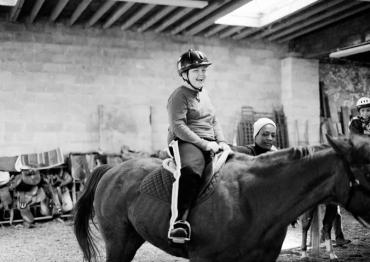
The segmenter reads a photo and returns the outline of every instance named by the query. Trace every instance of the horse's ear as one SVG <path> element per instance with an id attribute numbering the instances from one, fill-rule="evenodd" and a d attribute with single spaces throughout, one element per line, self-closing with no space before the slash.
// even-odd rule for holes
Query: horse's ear
<path id="1" fill-rule="evenodd" d="M 330 146 L 332 146 L 335 151 L 340 154 L 345 156 L 349 156 L 350 152 L 351 152 L 352 144 L 349 140 L 346 140 L 332 137 L 326 134 L 327 141 L 329 142 Z"/>

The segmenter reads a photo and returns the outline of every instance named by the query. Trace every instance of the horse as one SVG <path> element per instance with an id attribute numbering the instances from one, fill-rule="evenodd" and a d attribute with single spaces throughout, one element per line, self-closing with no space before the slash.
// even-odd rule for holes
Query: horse
<path id="1" fill-rule="evenodd" d="M 331 230 L 334 225 L 334 232 L 335 230 L 336 242 L 337 246 L 347 244 L 351 241 L 345 240 L 343 234 L 341 226 L 341 217 L 338 209 L 338 205 L 334 203 L 326 203 L 323 221 L 322 220 L 323 226 L 321 233 L 320 241 L 325 242 L 326 250 L 329 254 L 330 261 L 338 261 L 338 258 L 334 251 L 331 239 Z M 308 260 L 307 247 L 307 237 L 308 231 L 312 223 L 313 217 L 318 207 L 314 207 L 314 208 L 307 211 L 300 217 L 302 234 L 301 251 L 301 260 Z M 341 240 L 341 242 L 338 241 Z"/>
<path id="2" fill-rule="evenodd" d="M 87 182 L 85 190 L 75 205 L 74 222 L 74 232 L 85 259 L 90 262 L 95 260 L 99 252 L 94 242 L 90 222 L 93 218 L 98 222 L 99 230 L 105 243 L 106 262 L 130 262 L 142 244 L 146 241 L 174 256 L 186 258 L 193 262 L 218 262 L 222 261 L 247 262 L 253 261 L 268 262 L 275 261 L 279 255 L 289 224 L 305 211 L 324 201 L 332 200 L 342 205 L 358 219 L 370 223 L 370 139 L 358 136 L 348 139 L 327 137 L 331 147 L 309 154 L 303 154 L 302 150 L 310 151 L 310 147 L 293 147 L 253 157 L 238 153 L 231 155 L 218 174 L 219 181 L 215 184 L 211 195 L 206 199 L 195 203 L 188 217 L 192 227 L 192 240 L 185 245 L 174 245 L 168 242 L 167 236 L 170 214 L 170 204 L 140 193 L 140 186 L 143 180 L 161 167 L 161 160 L 152 158 L 132 159 L 114 167 L 108 166 L 101 166 L 94 170 Z"/>

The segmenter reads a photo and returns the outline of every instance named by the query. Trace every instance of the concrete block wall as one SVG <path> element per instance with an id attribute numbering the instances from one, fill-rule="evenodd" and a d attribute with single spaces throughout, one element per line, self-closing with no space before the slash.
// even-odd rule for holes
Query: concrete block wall
<path id="1" fill-rule="evenodd" d="M 318 81 L 319 77 L 319 64 L 317 60 L 311 60 L 292 57 L 288 57 L 282 60 L 282 102 L 284 105 L 284 110 L 287 120 L 288 138 L 290 146 L 295 146 L 313 144 L 320 144 L 320 104 L 319 85 Z"/>
<path id="2" fill-rule="evenodd" d="M 256 111 L 270 112 L 276 107 L 281 107 L 281 69 L 280 60 L 285 54 L 285 48 L 271 44 L 227 41 L 214 39 L 169 37 L 150 34 L 140 34 L 114 29 L 105 31 L 75 27 L 67 28 L 62 25 L 50 26 L 39 24 L 28 26 L 2 22 L 0 29 L 0 155 L 9 155 L 47 150 L 59 146 L 65 152 L 83 152 L 100 149 L 106 152 L 117 152 L 124 143 L 132 149 L 151 152 L 166 146 L 167 126 L 167 117 L 166 106 L 168 95 L 182 83 L 176 72 L 176 61 L 180 54 L 190 48 L 197 48 L 203 50 L 213 62 L 209 72 L 207 86 L 228 140 L 232 141 L 241 106 L 253 106 Z"/>

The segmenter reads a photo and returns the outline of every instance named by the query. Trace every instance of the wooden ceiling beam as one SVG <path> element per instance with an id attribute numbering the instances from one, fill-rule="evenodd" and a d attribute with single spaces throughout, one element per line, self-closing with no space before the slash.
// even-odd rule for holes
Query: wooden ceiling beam
<path id="1" fill-rule="evenodd" d="M 174 28 L 171 32 L 172 35 L 174 35 L 180 32 L 192 24 L 198 22 L 198 21 L 214 11 L 230 0 L 221 0 L 223 1 L 218 1 L 214 2 L 206 8 L 195 14 L 191 17 L 187 19 Z"/>
<path id="2" fill-rule="evenodd" d="M 232 27 L 219 35 L 220 38 L 225 38 L 230 36 L 241 31 L 244 27 L 242 26 L 234 26 Z"/>
<path id="3" fill-rule="evenodd" d="M 128 3 L 122 3 L 122 4 L 108 19 L 104 24 L 103 27 L 105 29 L 109 27 L 117 20 L 126 12 L 136 3 L 130 2 L 126 2 Z"/>
<path id="4" fill-rule="evenodd" d="M 261 28 L 247 28 L 243 30 L 237 35 L 232 37 L 234 40 L 240 40 L 249 36 L 261 30 Z"/>
<path id="5" fill-rule="evenodd" d="M 157 33 L 161 32 L 166 28 L 188 13 L 194 9 L 191 8 L 183 8 L 177 12 L 167 19 L 154 30 Z"/>
<path id="6" fill-rule="evenodd" d="M 197 8 L 203 8 L 208 5 L 208 2 L 207 1 L 197 0 L 113 0 L 116 1 L 120 1 L 131 2 L 149 4 L 159 5 L 172 6 L 182 7 Z"/>
<path id="7" fill-rule="evenodd" d="M 60 14 L 69 1 L 70 0 L 59 0 L 57 5 L 55 7 L 52 12 L 49 20 L 52 22 L 54 22 Z"/>
<path id="8" fill-rule="evenodd" d="M 286 18 L 281 20 L 286 20 L 286 22 L 275 22 L 271 26 L 271 24 L 258 28 L 252 27 L 253 28 L 248 28 L 244 30 L 239 34 L 233 37 L 233 39 L 238 40 L 245 38 L 257 33 L 257 35 L 253 38 L 262 38 L 272 34 L 273 33 L 293 25 L 300 22 L 308 19 L 312 16 L 316 14 L 334 6 L 347 0 L 335 0 L 337 1 L 328 2 L 324 1 L 322 5 L 309 11 L 305 12 L 301 14 L 298 13 L 295 17 L 286 19 Z"/>
<path id="9" fill-rule="evenodd" d="M 176 8 L 175 6 L 167 6 L 165 7 L 155 15 L 146 21 L 144 24 L 139 27 L 137 31 L 139 32 L 143 32 L 144 31 L 153 25 L 164 17 Z"/>
<path id="10" fill-rule="evenodd" d="M 294 34 L 286 36 L 286 37 L 278 39 L 278 43 L 283 43 L 303 35 L 319 29 L 328 25 L 336 22 L 366 10 L 370 9 L 370 5 L 366 5 L 355 9 L 351 11 L 347 11 L 343 14 L 339 16 L 334 17 L 331 19 L 319 24 L 315 26 L 310 27 L 304 30 L 301 30 Z"/>
<path id="11" fill-rule="evenodd" d="M 33 23 L 33 21 L 34 21 L 42 6 L 45 1 L 46 0 L 37 0 L 37 1 L 34 5 L 31 12 L 30 17 L 29 15 L 28 21 L 29 23 Z"/>
<path id="12" fill-rule="evenodd" d="M 121 25 L 121 29 L 124 30 L 128 28 L 134 24 L 136 22 L 156 6 L 157 5 L 148 4 L 141 8 L 137 13 L 132 16 Z"/>
<path id="13" fill-rule="evenodd" d="M 216 24 L 213 28 L 207 31 L 204 35 L 206 37 L 210 37 L 221 31 L 225 29 L 230 26 L 223 24 Z"/>
<path id="14" fill-rule="evenodd" d="M 13 7 L 12 8 L 10 12 L 9 19 L 10 22 L 14 22 L 17 21 L 19 15 L 24 3 L 24 0 L 18 0 L 16 5 Z"/>
<path id="15" fill-rule="evenodd" d="M 313 17 L 311 19 L 304 21 L 306 22 L 299 23 L 295 26 L 290 27 L 285 30 L 283 30 L 279 33 L 273 35 L 267 38 L 269 41 L 273 41 L 277 39 L 282 38 L 287 35 L 294 33 L 294 32 L 304 30 L 304 28 L 313 24 L 323 22 L 321 23 L 326 24 L 328 18 L 336 15 L 342 12 L 347 10 L 352 7 L 357 5 L 361 5 L 361 3 L 357 1 L 353 1 L 339 7 L 328 11 L 323 13 L 323 14 Z"/>
<path id="16" fill-rule="evenodd" d="M 200 32 L 205 29 L 211 25 L 218 19 L 244 5 L 251 1 L 252 0 L 235 0 L 231 1 L 227 1 L 230 3 L 228 3 L 217 11 L 212 15 L 202 22 L 198 23 L 197 24 L 197 25 L 186 32 L 186 35 L 192 36 Z"/>
<path id="17" fill-rule="evenodd" d="M 99 8 L 89 20 L 86 25 L 86 27 L 90 27 L 94 25 L 115 3 L 115 1 L 112 1 L 108 0 Z"/>
<path id="18" fill-rule="evenodd" d="M 93 0 L 83 0 L 78 6 L 72 15 L 70 20 L 69 23 L 70 26 L 74 24 L 79 17 L 80 17 L 83 12 L 91 2 Z"/>
<path id="19" fill-rule="evenodd" d="M 337 0 L 333 1 L 323 1 L 321 5 L 314 8 L 306 12 L 300 13 L 291 18 L 288 18 L 286 22 L 278 23 L 276 25 L 268 26 L 268 25 L 263 28 L 261 28 L 261 33 L 256 36 L 256 38 L 263 38 L 273 34 L 274 33 L 288 27 L 290 27 L 294 25 L 303 21 L 308 21 L 306 20 L 311 19 L 312 16 L 319 14 L 321 12 L 332 9 L 335 6 L 348 1 L 345 0 Z"/>

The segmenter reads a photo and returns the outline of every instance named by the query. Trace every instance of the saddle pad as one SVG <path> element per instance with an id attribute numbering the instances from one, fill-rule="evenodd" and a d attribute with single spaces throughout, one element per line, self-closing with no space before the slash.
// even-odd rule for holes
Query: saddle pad
<path id="1" fill-rule="evenodd" d="M 60 148 L 57 148 L 52 150 L 38 153 L 24 154 L 20 155 L 22 165 L 22 169 L 35 169 L 39 170 L 43 169 L 47 169 L 58 166 L 64 164 L 64 157 Z"/>
<path id="2" fill-rule="evenodd" d="M 168 171 L 162 167 L 156 169 L 146 176 L 143 180 L 140 186 L 140 192 L 147 195 L 170 204 L 171 203 L 172 185 L 174 181 L 173 175 Z M 207 186 L 206 181 L 202 181 L 201 189 L 196 202 L 197 204 L 202 202 L 206 200 L 214 191 L 215 187 L 219 180 L 219 172 L 213 176 L 210 182 L 209 181 Z"/>
<path id="3" fill-rule="evenodd" d="M 146 176 L 143 180 L 140 186 L 140 192 L 167 203 L 170 203 L 171 199 L 172 187 L 172 183 L 175 181 L 171 173 L 161 167 L 156 169 Z"/>

